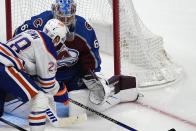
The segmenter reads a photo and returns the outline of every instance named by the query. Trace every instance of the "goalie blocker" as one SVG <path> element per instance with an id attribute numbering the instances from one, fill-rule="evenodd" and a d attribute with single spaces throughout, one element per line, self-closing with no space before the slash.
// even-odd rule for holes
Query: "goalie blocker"
<path id="1" fill-rule="evenodd" d="M 69 97 L 76 100 L 85 105 L 98 111 L 103 111 L 121 102 L 131 101 L 135 101 L 138 99 L 139 93 L 136 87 L 136 78 L 131 76 L 117 75 L 111 77 L 110 79 L 106 80 L 103 75 L 102 73 L 98 72 L 93 73 L 93 72 L 89 70 L 84 76 L 82 80 L 83 80 L 88 89 L 84 89 L 71 91 L 69 93 Z M 83 113 L 87 112 L 86 111 L 70 103 L 70 109 L 69 114 L 70 116 L 77 115 Z M 89 112 L 86 113 L 89 114 Z"/>

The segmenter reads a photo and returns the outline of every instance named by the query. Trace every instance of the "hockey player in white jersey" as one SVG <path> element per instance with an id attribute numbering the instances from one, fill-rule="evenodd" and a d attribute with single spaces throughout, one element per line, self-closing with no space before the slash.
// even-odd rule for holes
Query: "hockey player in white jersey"
<path id="1" fill-rule="evenodd" d="M 137 100 L 138 92 L 136 86 L 136 81 L 134 77 L 126 76 L 115 76 L 111 78 L 108 82 L 101 72 L 101 59 L 99 53 L 99 43 L 96 37 L 94 30 L 88 23 L 85 19 L 75 14 L 76 10 L 76 3 L 72 0 L 56 0 L 52 5 L 52 11 L 46 11 L 37 16 L 33 16 L 30 20 L 25 21 L 22 25 L 18 27 L 15 33 L 17 34 L 27 29 L 38 29 L 42 30 L 45 23 L 50 19 L 54 17 L 60 20 L 69 26 L 69 30 L 72 35 L 74 35 L 73 40 L 66 41 L 58 46 L 57 45 L 58 59 L 58 64 L 59 66 L 56 77 L 58 81 L 65 83 L 69 92 L 69 96 L 74 99 L 99 111 L 105 110 L 121 102 L 126 101 L 133 101 Z M 83 109 L 71 103 L 69 105 L 69 114 L 70 116 L 81 113 Z M 70 58 L 70 56 L 74 56 L 76 57 L 68 61 L 66 60 Z M 69 47 L 67 52 L 65 47 Z M 71 55 L 68 54 L 71 52 Z"/>
<path id="2" fill-rule="evenodd" d="M 45 113 L 49 103 L 48 96 L 52 96 L 56 94 L 59 89 L 59 85 L 55 78 L 56 73 L 57 69 L 57 64 L 56 60 L 57 56 L 55 46 L 57 46 L 60 42 L 64 42 L 66 39 L 66 34 L 68 30 L 66 26 L 61 22 L 56 19 L 50 19 L 45 26 L 43 31 L 29 30 L 26 31 L 17 35 L 13 38 L 8 41 L 7 44 L 0 43 L 0 82 L 1 86 L 0 87 L 0 92 L 6 93 L 10 93 L 16 97 L 18 97 L 21 101 L 26 102 L 31 101 L 31 106 L 29 116 L 29 123 L 31 131 L 43 131 L 44 129 L 46 118 L 46 113 Z M 27 74 L 35 76 L 33 81 Z M 4 96 L 0 97 L 0 98 L 4 99 Z"/>

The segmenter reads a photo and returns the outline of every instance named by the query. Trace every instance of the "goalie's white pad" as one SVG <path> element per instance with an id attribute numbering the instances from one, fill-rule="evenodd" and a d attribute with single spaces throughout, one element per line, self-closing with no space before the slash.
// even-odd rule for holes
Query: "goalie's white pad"
<path id="1" fill-rule="evenodd" d="M 121 100 L 119 101 L 121 102 L 126 102 L 131 101 L 129 102 L 134 101 L 136 101 L 138 99 L 139 95 L 138 89 L 136 88 L 132 88 L 130 89 L 122 90 L 118 93 L 113 96 Z"/>
<path id="2" fill-rule="evenodd" d="M 120 99 L 121 102 L 134 101 L 138 99 L 139 95 L 138 89 L 135 87 L 137 87 L 136 78 L 132 76 L 116 75 L 114 76 L 113 76 L 108 80 L 109 84 L 109 86 L 114 86 L 115 88 L 115 94 L 114 96 Z"/>
<path id="3" fill-rule="evenodd" d="M 70 98 L 78 101 L 78 102 L 83 104 L 99 112 L 105 111 L 106 110 L 116 105 L 121 102 L 134 101 L 136 101 L 138 98 L 139 93 L 137 89 L 138 88 L 129 88 L 131 89 L 126 89 L 122 90 L 118 93 L 112 96 L 109 96 L 106 100 L 106 101 L 101 104 L 98 105 L 91 102 L 89 99 L 90 90 L 86 89 L 76 90 L 69 92 L 69 96 Z M 69 116 L 73 116 L 85 113 L 87 113 L 87 115 L 91 115 L 92 113 L 72 103 L 69 103 Z"/>
<path id="4" fill-rule="evenodd" d="M 120 103 L 120 99 L 115 97 L 108 97 L 106 101 L 108 102 L 105 102 L 99 105 L 92 103 L 89 99 L 89 95 L 90 91 L 87 89 L 80 89 L 82 90 L 77 90 L 69 92 L 69 96 L 70 98 L 78 101 L 78 102 L 83 104 L 93 109 L 98 111 L 99 112 L 105 111 L 107 109 L 119 103 Z M 85 114 L 90 115 L 93 113 L 91 112 L 90 112 L 72 103 L 69 103 L 69 116 L 75 116 L 77 115 L 87 113 Z"/>
<path id="5" fill-rule="evenodd" d="M 112 86 L 108 86 L 108 83 L 104 76 L 101 72 L 97 72 L 93 73 L 92 71 L 89 71 L 89 73 L 85 75 L 83 79 L 82 79 L 85 84 L 90 91 L 89 96 L 90 101 L 95 104 L 101 104 L 105 102 L 108 97 L 114 94 L 114 87 Z"/>

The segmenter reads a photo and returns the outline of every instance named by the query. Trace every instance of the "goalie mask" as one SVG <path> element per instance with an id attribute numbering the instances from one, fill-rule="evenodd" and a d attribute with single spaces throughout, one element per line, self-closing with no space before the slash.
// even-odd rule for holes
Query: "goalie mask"
<path id="1" fill-rule="evenodd" d="M 55 0 L 55 2 L 56 3 L 52 4 L 52 9 L 54 17 L 55 18 L 59 19 L 62 22 L 66 25 L 69 26 L 72 24 L 75 24 L 75 20 L 76 6 L 76 2 L 75 4 L 73 0 Z"/>
<path id="2" fill-rule="evenodd" d="M 55 48 L 59 43 L 64 43 L 66 39 L 66 35 L 69 31 L 67 27 L 68 26 L 65 26 L 62 22 L 57 19 L 52 19 L 48 21 L 45 25 L 43 29 L 43 32 L 47 34 L 52 40 L 54 44 Z"/>

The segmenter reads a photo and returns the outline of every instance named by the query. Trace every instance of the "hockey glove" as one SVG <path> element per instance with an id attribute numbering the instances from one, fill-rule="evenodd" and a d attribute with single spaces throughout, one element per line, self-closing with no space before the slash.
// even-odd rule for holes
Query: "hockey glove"
<path id="1" fill-rule="evenodd" d="M 89 95 L 89 99 L 92 103 L 97 104 L 101 104 L 105 102 L 109 96 L 113 95 L 114 93 L 114 88 L 108 86 L 108 82 L 104 79 L 103 74 L 99 72 L 94 73 L 91 71 L 90 71 L 84 75 L 83 79 L 82 79 L 85 84 L 90 91 Z"/>

